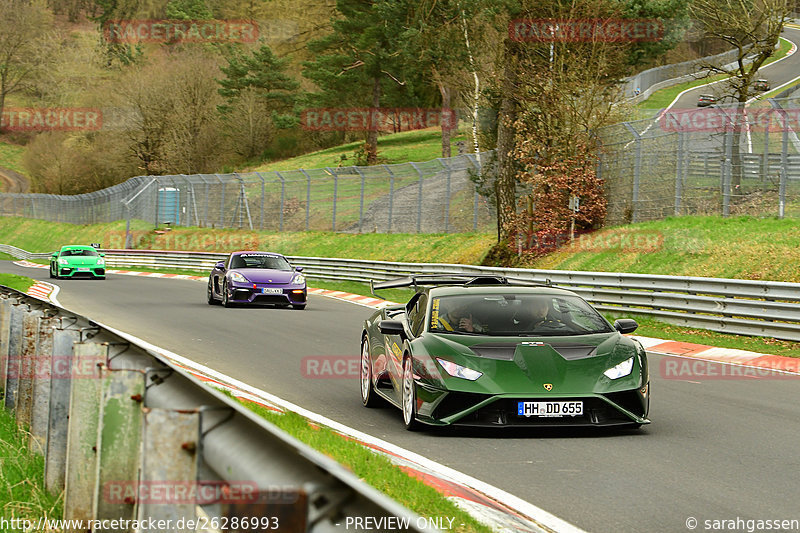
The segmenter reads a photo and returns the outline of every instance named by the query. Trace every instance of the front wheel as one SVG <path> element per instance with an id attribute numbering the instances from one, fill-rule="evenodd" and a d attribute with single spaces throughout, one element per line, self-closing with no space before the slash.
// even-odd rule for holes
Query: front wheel
<path id="1" fill-rule="evenodd" d="M 403 365 L 402 394 L 402 408 L 404 425 L 408 431 L 415 431 L 420 428 L 420 424 L 416 419 L 416 400 L 415 385 L 413 377 L 412 358 L 409 354 L 404 360 Z"/>
<path id="2" fill-rule="evenodd" d="M 226 308 L 230 308 L 234 305 L 233 304 L 229 299 L 227 286 L 227 282 L 225 280 L 222 285 L 222 305 Z"/>
<path id="3" fill-rule="evenodd" d="M 56 277 L 53 272 L 53 266 L 51 263 L 49 270 L 49 278 L 52 279 L 56 278 Z"/>
<path id="4" fill-rule="evenodd" d="M 210 279 L 208 284 L 207 291 L 207 303 L 210 305 L 215 305 L 219 302 L 214 298 L 213 293 L 213 289 L 212 282 Z"/>
<path id="5" fill-rule="evenodd" d="M 380 403 L 374 391 L 372 384 L 372 368 L 369 350 L 369 342 L 365 334 L 362 340 L 360 374 L 360 385 L 362 402 L 364 406 L 369 408 L 376 407 Z"/>
<path id="6" fill-rule="evenodd" d="M 302 310 L 306 308 L 306 304 L 293 304 L 292 307 L 296 310 Z"/>

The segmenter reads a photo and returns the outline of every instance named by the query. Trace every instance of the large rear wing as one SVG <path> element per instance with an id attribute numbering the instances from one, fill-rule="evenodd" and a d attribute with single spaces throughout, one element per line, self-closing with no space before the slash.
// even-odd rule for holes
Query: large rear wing
<path id="1" fill-rule="evenodd" d="M 505 285 L 541 286 L 551 287 L 550 280 L 546 280 L 545 284 L 527 280 L 511 278 L 497 275 L 442 274 L 420 274 L 378 282 L 370 281 L 370 291 L 375 297 L 375 290 L 395 288 L 412 287 L 417 290 L 419 286 L 431 286 L 448 285 L 471 286 Z"/>

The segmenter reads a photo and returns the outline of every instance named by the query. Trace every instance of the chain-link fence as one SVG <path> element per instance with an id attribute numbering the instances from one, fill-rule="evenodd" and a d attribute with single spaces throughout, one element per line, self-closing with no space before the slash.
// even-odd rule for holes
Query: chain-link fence
<path id="1" fill-rule="evenodd" d="M 70 196 L 39 194 L 0 194 L 0 215 L 25 217 L 80 224 L 142 219 L 155 225 L 171 225 L 287 231 L 326 230 L 345 232 L 426 233 L 483 231 L 493 227 L 495 217 L 492 203 L 476 192 L 474 177 L 491 170 L 490 157 L 488 153 L 479 156 L 468 154 L 424 162 L 362 167 L 357 166 L 285 171 L 134 177 L 119 185 L 92 193 Z"/>
<path id="2" fill-rule="evenodd" d="M 621 224 L 662 218 L 675 215 L 704 214 L 771 216 L 800 216 L 800 141 L 796 133 L 800 128 L 800 98 L 790 97 L 756 102 L 743 110 L 733 106 L 718 106 L 688 110 L 671 110 L 651 119 L 628 122 L 606 128 L 599 132 L 602 148 L 598 170 L 605 182 L 609 203 L 606 224 Z"/>

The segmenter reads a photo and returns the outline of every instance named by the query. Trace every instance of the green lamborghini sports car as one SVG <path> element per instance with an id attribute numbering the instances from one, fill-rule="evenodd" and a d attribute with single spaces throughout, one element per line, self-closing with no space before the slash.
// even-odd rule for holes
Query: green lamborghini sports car
<path id="1" fill-rule="evenodd" d="M 93 246 L 77 245 L 64 246 L 57 252 L 53 253 L 50 259 L 50 277 L 58 279 L 63 278 L 67 278 L 86 277 L 98 279 L 105 279 L 106 275 L 106 268 L 104 254 L 98 252 Z"/>
<path id="2" fill-rule="evenodd" d="M 502 277 L 439 276 L 413 276 L 374 284 L 374 289 L 414 286 L 417 291 L 407 304 L 384 307 L 366 320 L 361 335 L 360 388 L 363 405 L 371 407 L 386 401 L 402 410 L 405 427 L 411 431 L 424 426 L 471 426 L 494 427 L 553 426 L 639 426 L 649 423 L 649 378 L 646 352 L 638 341 L 624 336 L 638 328 L 634 319 L 619 319 L 612 325 L 578 294 L 552 286 L 518 282 Z"/>

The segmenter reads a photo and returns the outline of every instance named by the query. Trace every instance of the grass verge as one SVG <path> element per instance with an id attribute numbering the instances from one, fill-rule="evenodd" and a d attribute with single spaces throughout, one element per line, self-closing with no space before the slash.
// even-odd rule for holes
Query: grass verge
<path id="1" fill-rule="evenodd" d="M 491 529 L 476 520 L 449 500 L 439 491 L 400 469 L 387 458 L 374 452 L 326 427 L 317 426 L 298 414 L 290 412 L 279 414 L 250 402 L 240 401 L 243 405 L 289 434 L 321 452 L 343 465 L 368 484 L 423 517 L 444 517 L 453 519 L 452 530 L 465 533 L 478 532 L 491 533 Z"/>
<path id="2" fill-rule="evenodd" d="M 378 140 L 378 154 L 386 164 L 428 161 L 441 157 L 441 129 L 430 128 L 380 136 Z M 365 144 L 363 140 L 337 146 L 284 160 L 268 162 L 246 171 L 279 171 L 356 165 L 355 152 Z M 466 129 L 462 128 L 462 132 L 452 132 L 451 141 L 452 154 L 458 154 L 456 143 L 460 141 L 468 141 Z"/>
<path id="3" fill-rule="evenodd" d="M 63 502 L 60 495 L 50 494 L 44 487 L 44 458 L 28 450 L 27 445 L 28 438 L 26 432 L 19 428 L 13 416 L 0 406 L 0 509 L 5 519 L 17 518 L 30 520 L 36 522 L 41 518 L 63 518 Z M 13 527 L 7 531 L 14 531 Z"/>
<path id="4" fill-rule="evenodd" d="M 35 283 L 35 280 L 23 276 L 13 275 L 15 274 L 0 273 L 0 284 L 10 288 L 25 292 Z"/>

